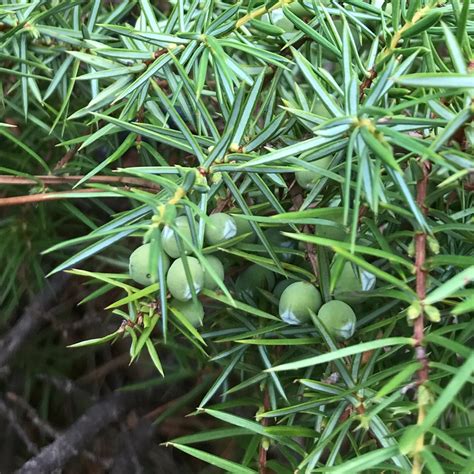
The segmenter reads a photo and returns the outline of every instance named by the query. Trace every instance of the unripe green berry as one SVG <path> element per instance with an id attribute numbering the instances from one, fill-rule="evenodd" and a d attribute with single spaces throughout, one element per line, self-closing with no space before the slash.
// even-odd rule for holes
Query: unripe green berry
<path id="1" fill-rule="evenodd" d="M 220 172 L 216 172 L 211 175 L 211 181 L 213 184 L 217 184 L 221 183 L 223 178 L 222 177 L 222 173 Z"/>
<path id="2" fill-rule="evenodd" d="M 272 24 L 282 29 L 287 33 L 293 32 L 295 28 L 294 24 L 285 16 L 282 9 L 275 9 L 270 12 L 271 20 Z"/>
<path id="3" fill-rule="evenodd" d="M 320 309 L 318 313 L 318 317 L 332 336 L 339 340 L 345 340 L 350 338 L 355 332 L 356 318 L 355 314 L 351 307 L 345 302 L 336 300 L 332 300 L 324 304 Z"/>
<path id="4" fill-rule="evenodd" d="M 292 279 L 285 279 L 278 282 L 273 290 L 273 293 L 275 297 L 279 300 L 280 299 L 283 292 L 287 287 L 296 282 L 296 280 Z"/>
<path id="5" fill-rule="evenodd" d="M 281 234 L 280 229 L 274 228 L 268 228 L 264 233 L 268 240 L 272 245 L 276 249 L 296 249 L 297 245 L 297 242 L 288 238 Z M 286 262 L 290 262 L 294 260 L 294 254 L 289 252 L 287 253 L 277 252 L 277 254 L 282 261 Z"/>
<path id="6" fill-rule="evenodd" d="M 319 172 L 306 169 L 305 170 L 297 171 L 295 175 L 296 180 L 301 187 L 305 189 L 312 189 L 319 181 L 323 176 Z M 331 161 L 331 157 L 327 157 L 310 163 L 321 168 L 326 169 L 328 168 Z"/>
<path id="7" fill-rule="evenodd" d="M 375 276 L 367 271 L 354 266 L 351 262 L 347 261 L 344 265 L 336 283 L 334 290 L 334 296 L 338 298 L 338 299 L 347 303 L 356 303 L 364 301 L 364 295 L 359 295 L 351 294 L 351 292 L 357 292 L 370 291 L 375 285 Z"/>
<path id="8" fill-rule="evenodd" d="M 205 236 L 206 240 L 209 245 L 217 245 L 236 236 L 237 234 L 237 227 L 235 221 L 231 216 L 224 213 L 217 213 L 210 216 L 205 228 Z"/>
<path id="9" fill-rule="evenodd" d="M 287 5 L 287 8 L 293 13 L 299 17 L 302 18 L 308 17 L 311 13 L 304 7 L 303 2 L 300 2 L 296 0 Z M 326 4 L 324 2 L 325 0 L 320 3 Z"/>
<path id="10" fill-rule="evenodd" d="M 250 221 L 238 215 L 234 215 L 233 217 L 237 227 L 237 235 L 241 235 L 250 233 L 250 235 L 245 238 L 242 242 L 247 243 L 254 243 L 256 239 L 256 236 L 251 226 Z"/>
<path id="11" fill-rule="evenodd" d="M 156 282 L 152 280 L 150 263 L 153 264 L 150 260 L 151 248 L 151 244 L 144 244 L 133 251 L 129 259 L 129 272 L 132 279 L 141 285 L 148 286 Z M 164 272 L 168 270 L 170 263 L 167 255 L 163 253 L 162 255 Z M 154 264 L 158 266 L 157 260 Z"/>
<path id="12" fill-rule="evenodd" d="M 296 325 L 304 323 L 310 320 L 311 316 L 311 312 L 316 313 L 320 307 L 322 302 L 320 293 L 311 283 L 305 282 L 297 282 L 288 286 L 282 293 L 279 304 L 279 314 L 282 320 L 288 324 L 292 325 Z"/>
<path id="13" fill-rule="evenodd" d="M 168 289 L 173 297 L 181 301 L 189 301 L 192 297 L 192 292 L 190 284 L 186 276 L 183 260 L 183 258 L 176 259 L 169 269 L 167 276 L 167 283 Z M 192 283 L 196 294 L 200 292 L 204 283 L 204 273 L 198 260 L 193 257 L 185 257 L 188 265 Z"/>
<path id="14" fill-rule="evenodd" d="M 205 257 L 207 262 L 211 267 L 217 275 L 221 281 L 224 279 L 224 267 L 221 261 L 216 257 L 212 255 Z M 204 288 L 212 290 L 216 289 L 218 286 L 217 282 L 213 279 L 207 270 L 203 266 L 204 278 Z"/>
<path id="15" fill-rule="evenodd" d="M 267 269 L 255 264 L 253 264 L 238 276 L 236 283 L 236 287 L 237 293 L 242 299 L 255 301 L 259 294 L 258 289 L 261 289 L 271 291 L 275 284 L 275 278 L 274 273 Z"/>
<path id="16" fill-rule="evenodd" d="M 202 322 L 204 317 L 204 311 L 203 306 L 201 302 L 197 300 L 181 301 L 177 299 L 173 299 L 170 303 L 170 307 L 174 308 L 184 315 L 188 321 L 192 324 L 193 327 L 197 327 L 202 326 Z"/>
<path id="17" fill-rule="evenodd" d="M 427 317 L 431 322 L 438 323 L 441 321 L 441 314 L 439 310 L 434 306 L 430 305 L 426 305 L 424 308 Z"/>
<path id="18" fill-rule="evenodd" d="M 162 244 L 163 248 L 168 255 L 173 258 L 178 258 L 181 254 L 178 245 L 176 241 L 176 235 L 174 230 L 168 226 L 164 226 L 162 234 Z M 186 216 L 180 216 L 175 220 L 175 225 L 178 229 L 178 233 L 182 235 L 190 241 L 192 241 L 192 237 L 188 219 Z M 192 248 L 181 239 L 186 254 L 190 254 Z"/>

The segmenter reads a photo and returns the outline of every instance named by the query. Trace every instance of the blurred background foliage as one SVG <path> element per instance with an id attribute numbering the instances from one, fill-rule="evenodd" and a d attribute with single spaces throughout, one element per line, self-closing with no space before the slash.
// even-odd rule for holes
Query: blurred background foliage
<path id="1" fill-rule="evenodd" d="M 120 415 L 97 426 L 102 430 L 54 466 L 69 472 L 178 472 L 290 473 L 295 472 L 473 472 L 472 313 L 474 307 L 473 188 L 474 5 L 468 1 L 239 1 L 17 1 L 0 2 L 0 331 L 0 388 L 0 416 L 4 421 L 0 470 L 8 473 L 41 456 L 42 469 L 24 465 L 21 472 L 48 472 L 48 446 L 62 438 L 66 429 L 90 434 L 76 420 L 99 401 L 118 403 Z M 289 325 L 280 319 L 276 286 L 286 280 L 316 284 L 324 302 L 343 298 L 357 316 L 355 335 L 339 341 L 315 313 L 302 325 Z M 204 323 L 195 327 L 168 297 L 162 238 L 167 225 L 176 232 L 179 256 L 188 248 L 216 284 L 192 296 L 204 306 Z M 150 278 L 157 282 L 143 287 L 129 277 L 130 252 L 145 242 L 151 243 Z M 232 217 L 238 232 L 209 244 L 209 217 L 220 212 Z M 205 263 L 211 254 L 220 258 L 225 270 L 223 279 Z M 145 393 L 137 404 L 116 393 Z M 176 216 L 187 216 L 188 234 L 176 225 Z"/>

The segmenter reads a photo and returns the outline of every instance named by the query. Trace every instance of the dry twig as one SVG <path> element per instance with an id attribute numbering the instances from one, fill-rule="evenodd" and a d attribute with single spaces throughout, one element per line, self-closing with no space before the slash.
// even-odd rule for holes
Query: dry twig
<path id="1" fill-rule="evenodd" d="M 50 308 L 56 299 L 56 296 L 61 293 L 70 277 L 64 273 L 53 277 L 45 286 L 41 292 L 35 297 L 25 309 L 15 325 L 10 330 L 0 341 L 0 367 L 6 365 L 11 358 L 21 347 L 32 333 L 38 329 L 44 321 L 44 315 Z"/>

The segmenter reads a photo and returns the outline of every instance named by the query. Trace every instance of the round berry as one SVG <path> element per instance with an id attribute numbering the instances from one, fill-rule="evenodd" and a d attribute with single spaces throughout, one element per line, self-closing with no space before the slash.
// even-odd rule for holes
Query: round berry
<path id="1" fill-rule="evenodd" d="M 351 262 L 347 261 L 344 265 L 335 285 L 334 294 L 338 299 L 349 303 L 356 303 L 361 302 L 365 299 L 363 295 L 356 295 L 350 293 L 367 291 L 371 290 L 375 284 L 375 276 L 371 273 L 354 266 Z"/>
<path id="2" fill-rule="evenodd" d="M 168 255 L 172 258 L 177 258 L 181 255 L 176 238 L 176 234 L 174 230 L 168 226 L 164 226 L 162 233 L 162 244 L 163 248 Z M 191 242 L 192 238 L 191 230 L 189 224 L 188 218 L 185 216 L 181 216 L 176 218 L 175 225 L 178 230 L 178 234 L 182 235 Z M 190 254 L 191 250 L 190 246 L 181 239 L 182 244 L 186 254 Z"/>
<path id="3" fill-rule="evenodd" d="M 296 180 L 301 187 L 305 189 L 312 189 L 318 182 L 323 176 L 323 175 L 316 171 L 305 169 L 306 170 L 296 171 L 295 176 Z M 310 163 L 321 168 L 326 169 L 328 168 L 331 161 L 331 157 L 327 157 Z"/>
<path id="4" fill-rule="evenodd" d="M 171 307 L 177 310 L 185 316 L 187 320 L 191 323 L 193 327 L 197 327 L 202 326 L 204 315 L 204 310 L 203 306 L 201 302 L 197 300 L 181 301 L 177 299 L 173 299 L 170 303 Z"/>
<path id="5" fill-rule="evenodd" d="M 292 325 L 296 325 L 304 323 L 310 320 L 311 316 L 311 312 L 316 313 L 320 307 L 322 302 L 320 293 L 311 283 L 305 282 L 297 282 L 288 286 L 282 293 L 279 304 L 279 314 L 282 320 L 288 324 Z"/>
<path id="6" fill-rule="evenodd" d="M 209 216 L 209 218 L 205 228 L 205 236 L 206 240 L 209 245 L 217 245 L 230 239 L 237 235 L 237 226 L 235 220 L 231 216 L 224 213 L 217 213 Z"/>
<path id="7" fill-rule="evenodd" d="M 337 300 L 333 300 L 324 304 L 320 309 L 318 313 L 318 317 L 332 336 L 339 340 L 345 340 L 350 338 L 355 332 L 356 318 L 355 314 L 351 307 L 345 302 Z"/>
<path id="8" fill-rule="evenodd" d="M 250 223 L 250 221 L 238 215 L 234 215 L 233 217 L 236 224 L 237 230 L 237 235 L 250 234 L 241 242 L 248 243 L 254 243 L 256 239 L 256 236 Z"/>
<path id="9" fill-rule="evenodd" d="M 129 272 L 132 279 L 141 285 L 148 286 L 155 282 L 151 276 L 151 265 L 154 264 L 150 261 L 151 251 L 151 244 L 144 244 L 133 251 L 129 259 Z M 164 271 L 168 270 L 170 263 L 167 255 L 163 253 L 162 255 Z M 154 263 L 158 268 L 158 260 Z"/>
<path id="10" fill-rule="evenodd" d="M 259 294 L 258 289 L 261 289 L 271 291 L 275 284 L 275 278 L 274 273 L 267 269 L 256 264 L 253 264 L 238 276 L 236 283 L 236 290 L 239 297 L 245 300 L 249 300 L 255 302 Z"/>
<path id="11" fill-rule="evenodd" d="M 281 234 L 280 229 L 274 228 L 268 228 L 264 233 L 268 240 L 276 250 L 289 249 L 297 249 L 297 242 L 288 238 Z M 287 252 L 277 252 L 278 257 L 285 262 L 290 262 L 294 260 L 294 254 Z"/>
<path id="12" fill-rule="evenodd" d="M 325 238 L 333 240 L 344 241 L 348 235 L 344 226 L 343 225 L 343 208 L 329 208 L 327 213 L 326 213 L 319 218 L 329 221 L 331 221 L 333 225 L 321 225 L 323 224 L 316 225 L 316 229 L 315 234 L 319 237 Z"/>
<path id="13" fill-rule="evenodd" d="M 224 279 L 224 267 L 221 261 L 216 257 L 211 255 L 206 257 L 205 257 L 208 263 L 217 275 L 221 281 Z M 204 278 L 204 288 L 212 290 L 216 289 L 219 285 L 217 283 L 206 270 L 203 266 Z"/>
<path id="14" fill-rule="evenodd" d="M 176 259 L 169 269 L 167 276 L 167 283 L 168 289 L 173 297 L 181 301 L 189 301 L 192 297 L 192 292 L 190 284 L 186 276 L 183 260 L 183 258 Z M 204 275 L 199 261 L 193 257 L 184 257 L 186 258 L 192 283 L 196 294 L 200 292 L 203 286 L 204 280 Z"/>

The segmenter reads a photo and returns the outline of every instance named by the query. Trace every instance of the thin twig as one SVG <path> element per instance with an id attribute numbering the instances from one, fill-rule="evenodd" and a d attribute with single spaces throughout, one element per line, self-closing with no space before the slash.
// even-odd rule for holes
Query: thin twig
<path id="1" fill-rule="evenodd" d="M 259 468 L 259 474 L 267 474 L 267 458 L 268 446 L 264 445 L 264 440 L 262 440 L 260 444 L 259 455 L 259 462 L 258 460 Z M 263 410 L 266 412 L 270 410 L 270 402 L 269 395 L 267 387 L 264 392 L 263 403 Z M 261 425 L 265 427 L 268 425 L 269 419 L 264 417 L 261 421 Z"/>
<path id="2" fill-rule="evenodd" d="M 422 424 L 425 418 L 425 403 L 421 395 L 421 391 L 428 380 L 429 372 L 429 365 L 426 350 L 424 346 L 424 312 L 423 308 L 414 323 L 414 334 L 416 357 L 420 363 L 421 367 L 417 375 L 418 399 L 418 414 L 417 425 Z M 426 293 L 426 285 L 427 273 L 425 267 L 427 235 L 425 232 L 417 232 L 415 236 L 415 258 L 416 280 L 416 291 L 419 302 L 425 301 Z M 427 195 L 428 182 L 430 169 L 430 162 L 426 159 L 421 165 L 423 175 L 417 183 L 416 189 L 417 193 L 416 200 L 424 215 L 428 214 L 425 202 Z M 422 470 L 422 462 L 420 458 L 420 454 L 424 446 L 424 436 L 422 433 L 416 442 L 412 474 L 420 474 Z"/>
<path id="3" fill-rule="evenodd" d="M 4 418 L 8 420 L 9 424 L 24 444 L 29 452 L 36 455 L 39 451 L 38 447 L 31 441 L 22 426 L 13 410 L 0 398 L 0 413 Z"/>
<path id="4" fill-rule="evenodd" d="M 359 102 L 362 102 L 363 98 L 364 98 L 366 89 L 370 88 L 373 82 L 377 76 L 377 74 L 376 70 L 372 68 L 369 72 L 369 74 L 368 75 L 360 85 L 359 90 Z"/>
<path id="5" fill-rule="evenodd" d="M 57 275 L 47 282 L 43 289 L 30 303 L 25 309 L 18 321 L 0 341 L 0 367 L 6 365 L 11 358 L 21 347 L 25 343 L 29 336 L 39 328 L 44 321 L 44 315 L 55 301 L 57 295 L 61 293 L 70 277 L 65 274 Z"/>
<path id="6" fill-rule="evenodd" d="M 28 204 L 65 199 L 66 195 L 70 194 L 70 191 L 62 191 L 64 192 L 41 193 L 30 195 L 25 195 L 6 198 L 0 198 L 0 207 L 4 207 L 11 206 Z M 80 190 L 76 190 L 75 193 L 104 192 L 100 189 L 82 189 Z"/>
<path id="7" fill-rule="evenodd" d="M 78 151 L 81 145 L 77 144 L 75 146 L 71 147 L 57 163 L 54 168 L 54 170 L 60 169 L 65 167 L 74 157 Z"/>
<path id="8" fill-rule="evenodd" d="M 62 376 L 59 376 L 46 373 L 42 373 L 37 375 L 38 379 L 50 384 L 56 388 L 59 391 L 63 393 L 69 397 L 74 396 L 90 401 L 91 400 L 93 401 L 97 398 L 92 394 L 78 386 L 76 382 Z"/>
<path id="9" fill-rule="evenodd" d="M 34 457 L 25 463 L 17 472 L 19 474 L 48 474 L 63 467 L 71 458 L 79 454 L 84 448 L 94 437 L 98 433 L 107 426 L 114 422 L 119 421 L 127 412 L 140 404 L 142 397 L 135 392 L 118 392 L 98 402 L 90 408 L 60 436 L 50 444 L 45 447 Z"/>
<path id="10" fill-rule="evenodd" d="M 6 198 L 0 198 L 0 207 L 38 203 L 48 201 L 52 201 L 72 198 L 71 191 L 59 191 L 61 192 L 41 193 L 30 195 L 25 195 Z M 90 188 L 86 189 L 73 190 L 75 194 L 86 193 L 95 193 L 104 192 L 103 189 Z M 157 188 L 150 185 L 149 187 L 141 186 L 142 190 L 147 190 L 151 192 L 156 192 Z M 76 198 L 81 196 L 72 196 Z"/>
<path id="11" fill-rule="evenodd" d="M 36 175 L 31 178 L 20 177 L 7 175 L 0 175 L 0 184 L 15 185 L 36 185 L 41 184 L 45 185 L 66 184 L 74 183 L 78 182 L 84 178 L 84 175 L 57 176 L 41 175 Z M 138 186 L 142 186 L 150 188 L 159 188 L 156 185 L 144 179 L 124 176 L 92 176 L 86 181 L 93 183 L 101 183 L 122 184 Z"/>
<path id="12" fill-rule="evenodd" d="M 315 245 L 309 242 L 306 242 L 305 245 L 306 254 L 309 260 L 315 278 L 319 280 L 319 270 L 317 258 Z M 303 233 L 310 235 L 314 235 L 314 226 L 305 225 L 303 228 Z"/>
<path id="13" fill-rule="evenodd" d="M 76 382 L 82 385 L 94 382 L 95 381 L 103 379 L 106 375 L 115 370 L 124 366 L 128 365 L 130 361 L 130 355 L 126 352 L 101 365 L 90 372 L 80 377 Z"/>
<path id="14" fill-rule="evenodd" d="M 42 433 L 53 439 L 59 435 L 59 432 L 52 427 L 46 420 L 41 419 L 36 410 L 22 397 L 15 393 L 11 392 L 7 392 L 6 395 L 7 399 L 22 409 L 30 420 L 38 429 Z"/>
<path id="15" fill-rule="evenodd" d="M 52 439 L 58 438 L 62 433 L 57 430 L 48 422 L 40 417 L 36 410 L 22 397 L 12 392 L 7 392 L 6 397 L 13 403 L 22 409 L 33 424 L 33 425 L 37 427 L 39 431 Z M 82 453 L 87 458 L 93 462 L 101 464 L 104 468 L 107 467 L 107 463 L 106 463 L 91 452 L 86 450 Z M 35 453 L 39 452 L 39 448 Z"/>

